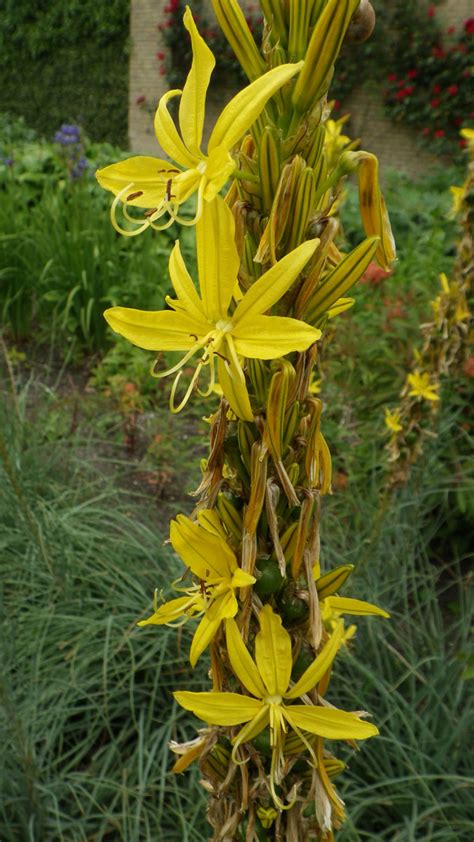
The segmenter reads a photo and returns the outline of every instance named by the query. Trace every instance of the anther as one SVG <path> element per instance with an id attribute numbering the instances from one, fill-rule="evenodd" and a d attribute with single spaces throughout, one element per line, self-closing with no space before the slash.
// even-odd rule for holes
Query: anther
<path id="1" fill-rule="evenodd" d="M 143 195 L 143 191 L 137 191 L 132 193 L 126 198 L 126 201 L 129 202 Z"/>
<path id="2" fill-rule="evenodd" d="M 145 217 L 149 217 L 153 215 L 158 209 L 157 207 L 146 210 L 143 215 Z"/>

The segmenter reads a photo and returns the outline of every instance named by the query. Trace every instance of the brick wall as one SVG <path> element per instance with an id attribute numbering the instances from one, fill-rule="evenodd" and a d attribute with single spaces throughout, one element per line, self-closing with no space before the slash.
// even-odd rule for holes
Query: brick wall
<path id="1" fill-rule="evenodd" d="M 129 146 L 135 153 L 159 155 L 160 151 L 153 130 L 153 117 L 159 97 L 168 89 L 166 77 L 160 74 L 160 63 L 156 55 L 166 49 L 157 25 L 167 17 L 164 10 L 169 0 L 131 0 L 131 39 L 129 105 Z M 424 148 L 419 147 L 416 135 L 411 130 L 394 124 L 384 116 L 382 97 L 376 85 L 370 88 L 356 90 L 346 104 L 347 110 L 351 112 L 351 134 L 361 138 L 361 147 L 378 155 L 382 170 L 390 167 L 404 171 L 413 176 L 421 174 L 441 162 Z M 472 14 L 472 0 L 444 0 L 437 12 L 446 26 L 458 25 Z M 208 99 L 208 113 L 207 134 L 225 100 L 226 94 L 220 86 L 218 92 L 213 94 L 211 86 Z M 212 15 L 211 0 L 203 0 L 205 6 Z M 375 7 L 385 0 L 372 0 Z M 229 88 L 226 97 L 231 98 L 233 89 Z"/>

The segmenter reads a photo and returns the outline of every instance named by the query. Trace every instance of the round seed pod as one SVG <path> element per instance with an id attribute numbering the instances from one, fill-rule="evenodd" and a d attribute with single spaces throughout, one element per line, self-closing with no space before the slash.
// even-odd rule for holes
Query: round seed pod
<path id="1" fill-rule="evenodd" d="M 278 592 L 282 587 L 285 581 L 280 572 L 278 564 L 274 559 L 268 558 L 262 558 L 257 560 L 256 567 L 256 574 L 257 581 L 254 586 L 254 590 L 260 598 L 264 598 Z"/>
<path id="2" fill-rule="evenodd" d="M 364 43 L 371 35 L 374 28 L 376 19 L 375 12 L 369 0 L 361 0 L 360 4 L 357 10 L 354 14 L 347 30 L 344 40 L 347 43 Z"/>
<path id="3" fill-rule="evenodd" d="M 290 624 L 298 624 L 308 619 L 309 613 L 309 608 L 306 602 L 295 595 L 293 588 L 290 585 L 282 594 L 280 600 L 280 608 L 283 619 Z"/>

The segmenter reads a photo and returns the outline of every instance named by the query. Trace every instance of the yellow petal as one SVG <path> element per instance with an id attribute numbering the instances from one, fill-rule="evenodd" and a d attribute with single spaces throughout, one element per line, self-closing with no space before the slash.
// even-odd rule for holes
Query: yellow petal
<path id="1" fill-rule="evenodd" d="M 267 695 L 266 689 L 260 676 L 259 671 L 242 640 L 240 632 L 236 622 L 232 618 L 226 622 L 226 638 L 228 651 L 231 664 L 233 671 L 244 687 L 254 696 L 260 699 Z"/>
<path id="2" fill-rule="evenodd" d="M 199 658 L 213 639 L 220 625 L 221 621 L 220 619 L 209 620 L 205 614 L 202 618 L 194 634 L 189 656 L 191 665 L 194 668 Z"/>
<path id="3" fill-rule="evenodd" d="M 219 355 L 218 360 L 218 378 L 225 397 L 229 403 L 231 408 L 238 418 L 249 421 L 253 421 L 253 414 L 245 382 L 245 377 L 241 369 L 236 367 L 235 363 L 231 359 L 228 363 L 229 371 L 225 362 Z"/>
<path id="4" fill-rule="evenodd" d="M 271 606 L 266 604 L 260 612 L 259 616 L 260 630 L 256 635 L 255 644 L 255 659 L 261 677 L 270 696 L 283 696 L 286 692 L 291 675 L 292 661 L 291 639 L 288 633 L 282 625 L 281 618 L 273 612 Z"/>
<path id="5" fill-rule="evenodd" d="M 189 316 L 193 317 L 199 320 L 205 320 L 205 315 L 201 300 L 198 295 L 192 279 L 185 265 L 180 248 L 179 239 L 175 244 L 170 256 L 169 265 L 169 271 L 172 283 L 179 300 L 183 305 Z"/>
<path id="6" fill-rule="evenodd" d="M 96 177 L 101 187 L 117 195 L 130 185 L 127 195 L 142 194 L 130 200 L 129 204 L 137 207 L 150 208 L 160 205 L 165 195 L 167 182 L 176 175 L 176 166 L 168 161 L 153 157 L 141 156 L 136 156 L 110 165 L 96 171 Z M 128 196 L 123 196 L 125 201 Z"/>
<path id="7" fill-rule="evenodd" d="M 234 571 L 232 578 L 232 587 L 236 588 L 245 587 L 256 583 L 256 578 L 250 574 L 247 573 L 239 568 Z"/>
<path id="8" fill-rule="evenodd" d="M 204 202 L 202 214 L 196 225 L 196 238 L 199 280 L 203 307 L 209 319 L 213 321 L 225 320 L 240 266 L 240 260 L 234 240 L 235 226 L 233 215 L 231 211 L 219 196 L 212 202 Z"/>
<path id="9" fill-rule="evenodd" d="M 232 740 L 235 749 L 242 744 L 251 740 L 259 734 L 269 723 L 269 714 L 270 706 L 264 705 L 257 714 L 248 724 L 244 726 Z"/>
<path id="10" fill-rule="evenodd" d="M 260 713 L 264 703 L 240 694 L 228 692 L 200 692 L 178 691 L 173 694 L 176 701 L 185 709 L 193 712 L 196 716 L 209 724 L 230 726 L 241 724 L 250 720 Z"/>
<path id="11" fill-rule="evenodd" d="M 391 617 L 389 613 L 373 604 L 361 600 L 334 596 L 328 596 L 325 601 L 333 610 L 346 614 L 363 616 L 366 615 L 375 615 L 387 618 Z"/>
<path id="12" fill-rule="evenodd" d="M 238 608 L 237 600 L 232 589 L 229 587 L 225 592 L 215 599 L 206 610 L 206 616 L 210 621 L 219 620 L 219 624 L 222 620 L 226 620 L 235 616 L 237 612 Z"/>
<path id="13" fill-rule="evenodd" d="M 172 98 L 182 94 L 182 90 L 176 89 L 168 92 L 161 97 L 155 115 L 154 123 L 155 133 L 159 144 L 166 154 L 184 168 L 195 168 L 203 156 L 198 156 L 190 152 L 183 142 L 169 113 L 167 106 L 168 101 Z"/>
<path id="14" fill-rule="evenodd" d="M 178 312 L 168 311 L 145 311 L 120 307 L 114 307 L 104 311 L 104 317 L 113 330 L 126 338 L 133 344 L 148 350 L 174 350 L 178 351 L 189 350 L 196 342 L 196 336 L 201 337 L 206 336 L 210 326 L 203 321 L 197 321 L 182 311 Z"/>
<path id="15" fill-rule="evenodd" d="M 390 222 L 384 199 L 380 189 L 378 177 L 378 161 L 375 155 L 364 152 L 362 153 L 352 153 L 360 158 L 359 175 L 359 198 L 361 214 L 367 236 L 376 235 L 380 237 L 380 244 L 376 254 L 376 259 L 384 269 L 389 270 L 396 257 L 395 241 L 392 234 Z"/>
<path id="16" fill-rule="evenodd" d="M 226 577 L 230 578 L 237 565 L 237 561 L 235 555 L 227 543 L 219 537 L 211 533 L 194 523 L 184 515 L 178 515 L 176 520 L 172 521 L 170 527 L 170 537 L 173 548 L 195 575 L 204 580 Z"/>
<path id="17" fill-rule="evenodd" d="M 267 271 L 251 286 L 237 306 L 232 320 L 235 327 L 241 319 L 260 315 L 271 308 L 289 289 L 314 252 L 319 243 L 319 239 L 311 239 L 302 244 L 285 256 Z"/>
<path id="18" fill-rule="evenodd" d="M 252 125 L 260 114 L 268 100 L 303 67 L 303 61 L 293 64 L 285 64 L 268 71 L 238 93 L 225 107 L 218 118 L 211 135 L 208 146 L 209 153 L 219 145 L 229 151 Z"/>
<path id="19" fill-rule="evenodd" d="M 285 694 L 285 698 L 290 699 L 294 699 L 313 689 L 317 683 L 325 674 L 331 665 L 343 640 L 344 624 L 340 621 L 335 630 L 314 662 L 306 670 L 291 690 Z"/>
<path id="20" fill-rule="evenodd" d="M 174 599 L 164 604 L 150 617 L 137 623 L 138 626 L 145 626 L 151 624 L 165 624 L 175 620 L 187 613 L 193 613 L 192 609 L 194 605 L 195 601 L 194 597 L 185 596 Z M 195 606 L 193 610 L 198 610 Z"/>
<path id="21" fill-rule="evenodd" d="M 362 720 L 354 713 L 317 706 L 298 706 L 282 707 L 283 715 L 290 725 L 328 739 L 365 739 L 377 735 L 379 732 L 376 726 L 368 722 Z"/>
<path id="22" fill-rule="evenodd" d="M 183 19 L 184 25 L 190 34 L 192 47 L 193 59 L 191 69 L 187 77 L 182 94 L 179 110 L 179 123 L 183 139 L 190 152 L 198 156 L 200 152 L 205 112 L 206 95 L 211 75 L 215 65 L 215 58 L 198 31 L 189 7 L 186 7 Z"/>
<path id="23" fill-rule="evenodd" d="M 259 359 L 274 359 L 285 355 L 293 351 L 304 351 L 321 337 L 321 331 L 298 320 L 286 317 L 266 316 L 253 316 L 241 320 L 232 332 L 237 353 L 248 358 Z"/>
<path id="24" fill-rule="evenodd" d="M 224 530 L 219 516 L 216 510 L 210 509 L 199 510 L 197 514 L 199 524 L 208 531 L 226 541 L 226 534 Z"/>

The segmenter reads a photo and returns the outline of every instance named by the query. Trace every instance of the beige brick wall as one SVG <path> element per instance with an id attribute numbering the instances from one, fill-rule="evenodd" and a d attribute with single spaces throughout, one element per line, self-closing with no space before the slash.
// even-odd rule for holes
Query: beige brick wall
<path id="1" fill-rule="evenodd" d="M 157 25 L 167 17 L 164 10 L 170 0 L 131 0 L 131 38 L 129 104 L 129 145 L 134 153 L 157 155 L 161 154 L 153 130 L 153 116 L 158 99 L 168 88 L 166 77 L 160 74 L 160 63 L 156 55 L 166 49 Z M 439 164 L 440 160 L 418 145 L 416 134 L 409 129 L 394 124 L 384 116 L 381 91 L 375 86 L 369 90 L 360 89 L 355 91 L 346 105 L 351 114 L 351 131 L 353 135 L 361 138 L 361 147 L 379 155 L 382 170 L 390 167 L 404 171 L 413 176 L 418 175 Z M 436 10 L 445 26 L 458 25 L 473 13 L 472 0 L 445 0 Z M 213 93 L 211 84 L 208 101 L 207 134 L 226 99 L 221 87 Z M 212 14 L 211 0 L 204 0 L 204 4 Z M 386 0 L 372 0 L 375 7 Z M 145 105 L 136 102 L 145 96 Z M 227 93 L 227 99 L 233 94 L 230 88 Z"/>

